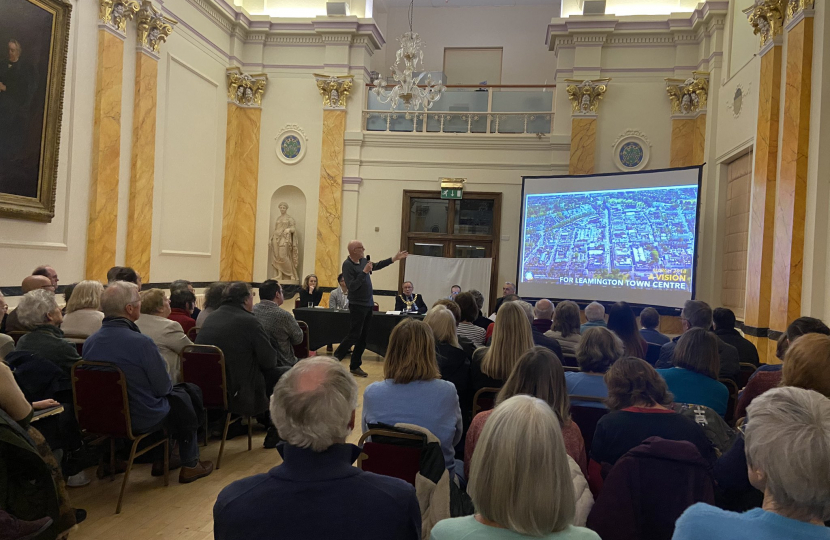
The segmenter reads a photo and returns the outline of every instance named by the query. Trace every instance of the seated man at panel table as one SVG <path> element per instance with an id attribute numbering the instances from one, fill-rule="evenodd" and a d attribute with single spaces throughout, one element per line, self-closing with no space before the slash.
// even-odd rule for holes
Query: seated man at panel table
<path id="1" fill-rule="evenodd" d="M 506 301 L 510 301 L 507 297 L 516 295 L 517 288 L 515 284 L 511 282 L 505 282 L 503 286 L 503 296 L 496 301 L 494 313 L 490 315 L 491 320 L 495 320 L 494 316 L 498 311 L 502 304 Z"/>
<path id="2" fill-rule="evenodd" d="M 418 294 L 414 292 L 414 284 L 410 281 L 405 281 L 402 286 L 402 293 L 396 297 L 395 307 L 395 311 L 425 314 L 428 309 L 422 297 Z"/>
<path id="3" fill-rule="evenodd" d="M 461 291 L 461 286 L 459 285 L 453 285 L 451 288 L 451 292 L 447 299 L 450 300 L 454 301 L 457 296 Z"/>
<path id="4" fill-rule="evenodd" d="M 334 289 L 330 294 L 329 301 L 329 308 L 333 309 L 346 310 L 348 309 L 348 289 L 342 273 L 337 276 L 338 288 Z"/>
<path id="5" fill-rule="evenodd" d="M 263 282 L 259 288 L 260 302 L 253 307 L 253 314 L 265 330 L 271 345 L 277 352 L 276 358 L 278 366 L 287 367 L 293 366 L 298 360 L 294 354 L 293 345 L 303 342 L 303 332 L 296 320 L 288 311 L 281 309 L 284 299 L 282 287 L 276 280 L 269 279 Z"/>
<path id="6" fill-rule="evenodd" d="M 55 293 L 55 287 L 47 276 L 34 275 L 25 277 L 22 283 L 22 291 L 25 294 L 33 290 L 42 289 Z M 19 319 L 19 314 L 17 308 L 6 315 L 4 332 L 23 331 L 30 330 L 22 324 Z"/>
<path id="7" fill-rule="evenodd" d="M 179 444 L 180 469 L 179 483 L 188 483 L 211 474 L 214 465 L 209 461 L 200 461 L 197 431 L 203 413 L 201 406 L 195 407 L 191 392 L 199 392 L 198 388 L 188 385 L 172 386 L 166 363 L 152 339 L 142 334 L 135 323 L 140 318 L 141 304 L 138 287 L 131 283 L 115 281 L 101 295 L 101 308 L 105 315 L 101 328 L 84 342 L 82 357 L 87 360 L 110 363 L 122 370 L 126 377 L 132 428 L 135 433 L 147 433 L 166 426 Z M 163 461 L 159 460 L 153 466 L 153 475 L 163 475 Z M 170 469 L 179 466 L 171 459 Z"/>
<path id="8" fill-rule="evenodd" d="M 280 538 L 311 540 L 349 539 L 376 540 L 419 540 L 421 536 L 421 518 L 419 504 L 414 487 L 399 479 L 363 471 L 351 465 L 360 454 L 360 448 L 345 442 L 354 427 L 358 395 L 358 385 L 345 367 L 328 357 L 315 357 L 303 361 L 289 371 L 276 386 L 271 401 L 271 418 L 286 443 L 279 448 L 284 462 L 268 472 L 233 482 L 220 492 L 213 510 L 215 540 L 236 540 L 242 538 L 269 540 Z"/>
<path id="9" fill-rule="evenodd" d="M 177 322 L 181 325 L 183 332 L 186 334 L 197 324 L 192 315 L 195 307 L 196 298 L 194 293 L 187 289 L 180 289 L 171 292 L 169 300 L 171 311 L 168 317 L 171 320 Z"/>

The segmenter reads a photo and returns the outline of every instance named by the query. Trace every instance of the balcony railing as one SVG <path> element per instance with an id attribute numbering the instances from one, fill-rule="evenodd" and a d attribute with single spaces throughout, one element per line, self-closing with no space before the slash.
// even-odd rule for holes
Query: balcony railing
<path id="1" fill-rule="evenodd" d="M 389 104 L 381 103 L 372 92 L 368 92 L 367 104 L 364 113 L 365 131 L 431 133 L 514 134 L 550 134 L 552 125 L 554 85 L 523 86 L 480 86 L 448 86 L 447 90 L 429 111 L 392 111 Z"/>

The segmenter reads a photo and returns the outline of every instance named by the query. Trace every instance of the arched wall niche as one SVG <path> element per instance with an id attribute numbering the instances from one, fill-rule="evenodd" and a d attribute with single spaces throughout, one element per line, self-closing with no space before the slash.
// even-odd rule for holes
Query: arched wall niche
<path id="1" fill-rule="evenodd" d="M 277 258 L 275 250 L 279 249 L 278 240 L 275 236 L 275 227 L 281 215 L 280 204 L 285 203 L 289 206 L 285 214 L 293 218 L 295 231 L 293 238 L 293 243 L 297 248 L 297 271 L 295 279 L 287 279 L 283 276 L 279 281 L 283 283 L 299 283 L 303 275 L 303 263 L 306 217 L 306 198 L 304 194 L 298 187 L 291 185 L 283 185 L 272 194 L 270 208 L 268 255 L 266 274 L 269 278 L 279 278 L 275 263 Z"/>

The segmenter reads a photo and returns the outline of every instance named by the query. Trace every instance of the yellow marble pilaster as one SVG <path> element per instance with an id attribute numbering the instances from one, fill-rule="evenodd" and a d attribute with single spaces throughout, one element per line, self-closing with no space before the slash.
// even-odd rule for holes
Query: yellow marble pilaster
<path id="1" fill-rule="evenodd" d="M 813 17 L 808 16 L 793 24 L 787 32 L 786 85 L 785 91 L 780 170 L 776 193 L 772 279 L 772 290 L 770 310 L 770 329 L 784 331 L 789 323 L 801 315 L 802 274 L 807 187 L 807 177 L 811 90 L 811 74 L 813 43 Z"/>
<path id="2" fill-rule="evenodd" d="M 340 249 L 342 210 L 342 188 L 345 124 L 346 116 L 345 110 L 323 110 L 323 125 L 322 148 L 318 210 L 317 245 L 315 257 L 315 269 L 321 285 L 329 287 L 337 286 L 337 277 L 341 270 Z"/>
<path id="3" fill-rule="evenodd" d="M 231 103 L 228 107 L 223 215 L 220 263 L 220 281 L 252 281 L 254 257 L 260 135 L 261 109 L 257 108 L 242 107 Z"/>
<path id="4" fill-rule="evenodd" d="M 709 72 L 695 71 L 689 79 L 666 79 L 666 90 L 671 103 L 672 119 L 672 131 L 670 149 L 670 167 L 685 167 L 703 164 L 705 148 L 706 110 L 708 100 Z"/>
<path id="5" fill-rule="evenodd" d="M 106 282 L 106 273 L 115 263 L 119 173 L 120 161 L 122 85 L 124 41 L 111 30 L 102 28 L 98 32 L 98 48 L 92 146 L 92 165 L 90 179 L 89 210 L 84 278 Z"/>
<path id="6" fill-rule="evenodd" d="M 674 118 L 672 121 L 672 126 L 670 152 L 670 167 L 683 167 L 692 165 L 694 161 L 694 144 L 695 120 L 688 118 Z"/>
<path id="7" fill-rule="evenodd" d="M 572 128 L 570 148 L 569 174 L 574 175 L 593 174 L 595 165 L 597 117 L 579 117 L 575 116 L 572 120 Z"/>
<path id="8" fill-rule="evenodd" d="M 769 327 L 770 297 L 772 277 L 775 200 L 777 172 L 779 121 L 781 94 L 782 60 L 782 48 L 780 44 L 773 44 L 762 53 L 760 71 L 758 117 L 755 144 L 755 160 L 751 191 L 751 206 L 746 278 L 745 325 L 764 331 Z M 757 337 L 747 331 L 747 338 L 755 344 L 762 362 L 775 360 L 775 354 L 769 355 L 765 337 Z"/>
<path id="9" fill-rule="evenodd" d="M 694 133 L 692 159 L 692 165 L 702 165 L 704 162 L 706 127 L 706 121 L 707 115 L 704 113 L 700 113 L 694 120 Z"/>
<path id="10" fill-rule="evenodd" d="M 125 265 L 134 268 L 142 277 L 145 282 L 150 282 L 150 265 L 154 178 L 156 121 L 158 64 L 157 59 L 144 52 L 137 52 L 133 121 L 131 174 L 128 211 Z"/>

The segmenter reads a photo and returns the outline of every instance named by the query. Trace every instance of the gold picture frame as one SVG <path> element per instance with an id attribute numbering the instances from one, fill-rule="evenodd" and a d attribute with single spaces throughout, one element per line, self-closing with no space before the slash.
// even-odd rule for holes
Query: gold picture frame
<path id="1" fill-rule="evenodd" d="M 70 26 L 71 4 L 62 0 L 3 0 L 0 4 L 0 217 L 50 223 L 54 216 L 59 156 L 59 149 Z"/>

